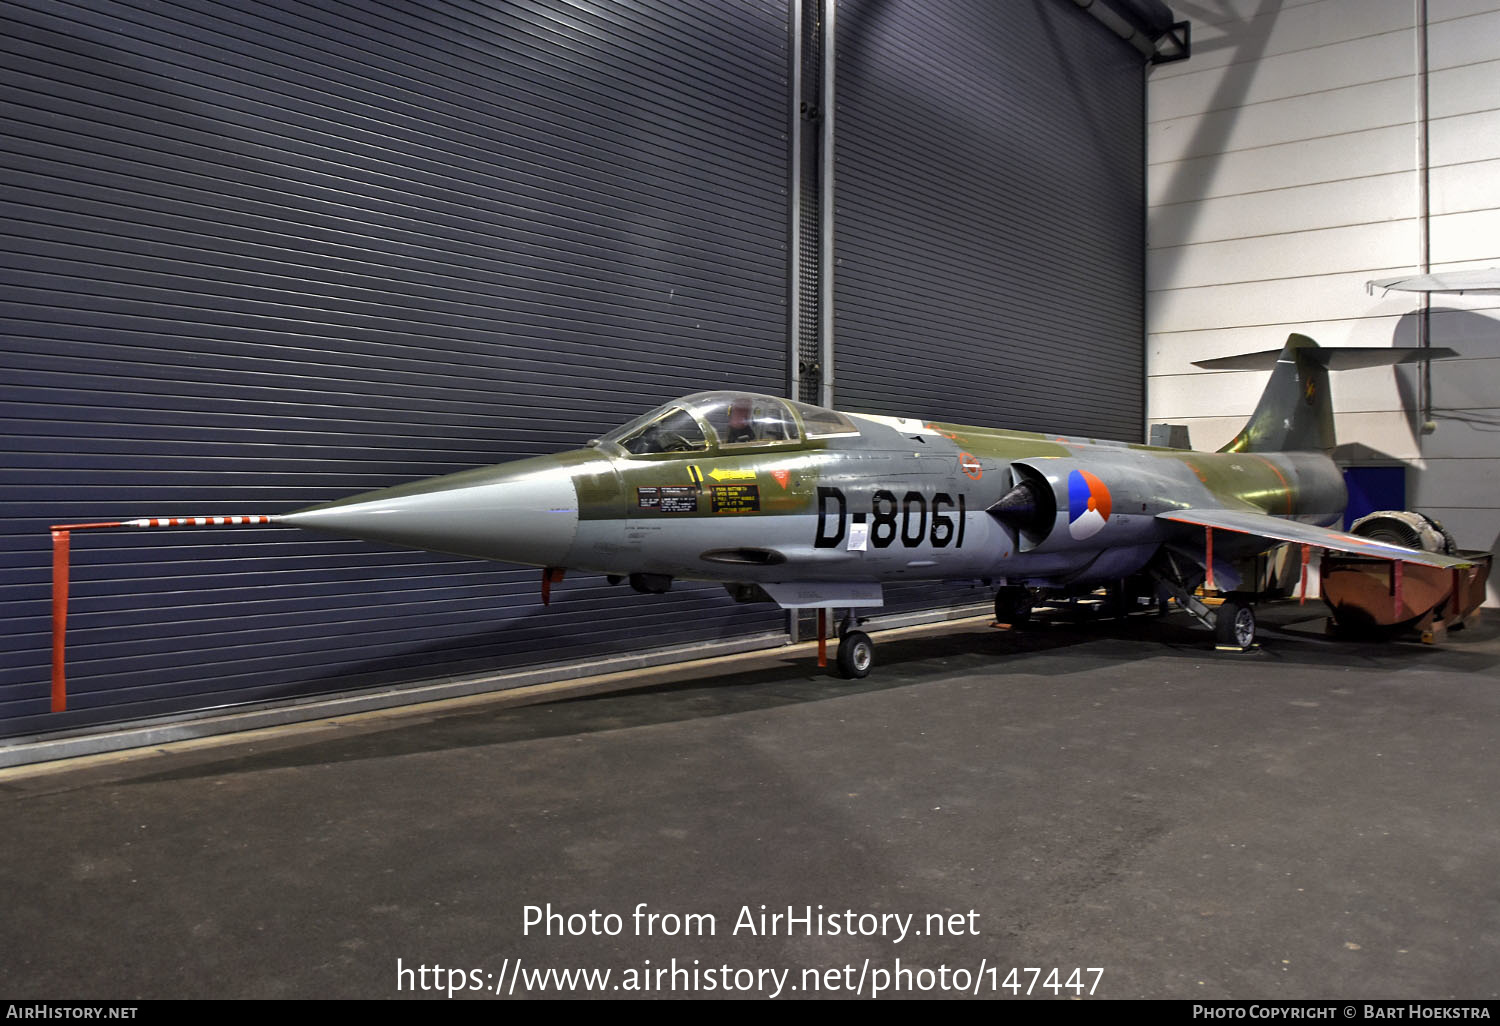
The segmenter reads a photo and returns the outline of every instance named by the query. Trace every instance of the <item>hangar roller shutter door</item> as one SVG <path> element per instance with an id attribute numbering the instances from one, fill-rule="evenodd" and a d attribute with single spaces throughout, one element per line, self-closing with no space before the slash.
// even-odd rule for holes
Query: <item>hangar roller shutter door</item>
<path id="1" fill-rule="evenodd" d="M 924 3 L 913 0 L 840 0 L 837 13 L 836 394 L 840 409 L 1141 441 L 1144 415 L 1143 66 L 1141 55 L 1069 2 L 997 4 L 982 0 Z M 926 586 L 888 588 L 894 607 L 925 603 L 953 592 Z"/>
<path id="2" fill-rule="evenodd" d="M 731 605 L 720 589 L 693 585 L 651 598 L 586 577 L 556 586 L 550 610 L 539 606 L 537 572 L 273 530 L 75 535 L 68 714 L 48 715 L 48 523 L 153 515 L 274 513 L 380 486 L 574 446 L 673 394 L 731 385 L 785 390 L 787 13 L 783 0 L 622 0 L 596 5 L 520 0 L 115 3 L 24 0 L 0 8 L 0 159 L 4 166 L 0 294 L 4 434 L 10 449 L 0 470 L 0 733 L 17 733 L 467 673 L 779 629 L 773 607 Z"/>
<path id="3" fill-rule="evenodd" d="M 909 0 L 840 0 L 837 19 L 836 388 L 840 407 L 988 425 L 1139 440 L 1143 430 L 1143 64 L 1140 54 L 1070 3 L 995 4 L 982 0 L 930 4 Z"/>

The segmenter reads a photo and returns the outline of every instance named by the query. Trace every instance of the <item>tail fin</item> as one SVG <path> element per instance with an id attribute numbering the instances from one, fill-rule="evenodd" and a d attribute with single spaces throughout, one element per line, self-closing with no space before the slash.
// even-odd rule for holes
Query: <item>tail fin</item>
<path id="1" fill-rule="evenodd" d="M 1308 336 L 1292 333 L 1278 356 L 1272 375 L 1251 418 L 1237 436 L 1221 452 L 1273 452 L 1293 450 L 1332 450 L 1336 444 L 1332 405 L 1329 395 L 1326 353 Z"/>
<path id="2" fill-rule="evenodd" d="M 1332 408 L 1328 387 L 1328 371 L 1420 363 L 1457 356 L 1453 349 L 1426 346 L 1415 348 L 1366 347 L 1321 348 L 1311 338 L 1293 332 L 1282 349 L 1195 362 L 1195 366 L 1212 369 L 1263 370 L 1274 357 L 1274 371 L 1247 426 L 1220 452 L 1331 451 L 1336 444 Z"/>

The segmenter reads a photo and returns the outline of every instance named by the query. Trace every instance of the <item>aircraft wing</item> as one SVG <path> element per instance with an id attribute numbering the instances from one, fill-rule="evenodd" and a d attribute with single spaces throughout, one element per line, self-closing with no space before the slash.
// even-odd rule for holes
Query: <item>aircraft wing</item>
<path id="1" fill-rule="evenodd" d="M 1445 569 L 1465 568 L 1473 565 L 1470 561 L 1457 557 L 1411 549 L 1350 534 L 1345 532 L 1287 520 L 1259 512 L 1225 509 L 1186 509 L 1156 514 L 1161 519 L 1254 536 L 1277 542 L 1299 543 L 1333 551 L 1393 560 Z"/>
<path id="2" fill-rule="evenodd" d="M 1374 288 L 1419 292 L 1442 292 L 1492 294 L 1500 294 L 1500 267 L 1476 270 L 1442 272 L 1425 275 L 1407 275 L 1367 281 L 1367 292 L 1373 293 Z"/>

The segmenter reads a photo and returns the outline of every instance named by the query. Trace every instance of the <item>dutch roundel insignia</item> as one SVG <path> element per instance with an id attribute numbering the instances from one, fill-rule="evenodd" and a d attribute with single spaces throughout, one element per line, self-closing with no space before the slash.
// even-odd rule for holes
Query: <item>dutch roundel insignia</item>
<path id="1" fill-rule="evenodd" d="M 1074 540 L 1084 540 L 1098 533 L 1106 524 L 1111 513 L 1111 498 L 1109 490 L 1098 477 L 1086 471 L 1072 470 L 1069 476 L 1068 488 L 1069 502 L 1069 531 Z"/>

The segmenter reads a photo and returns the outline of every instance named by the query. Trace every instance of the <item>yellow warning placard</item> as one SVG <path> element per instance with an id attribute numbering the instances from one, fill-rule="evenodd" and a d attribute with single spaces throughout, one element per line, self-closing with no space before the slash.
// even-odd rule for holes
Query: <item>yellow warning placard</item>
<path id="1" fill-rule="evenodd" d="M 760 508 L 758 485 L 752 484 L 716 485 L 710 489 L 711 497 L 711 508 L 713 513 L 735 513 L 758 512 Z"/>

